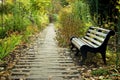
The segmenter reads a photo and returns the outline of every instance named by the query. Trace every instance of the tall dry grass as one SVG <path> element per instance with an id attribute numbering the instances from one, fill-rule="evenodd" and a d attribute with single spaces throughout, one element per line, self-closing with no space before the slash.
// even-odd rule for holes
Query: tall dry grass
<path id="1" fill-rule="evenodd" d="M 69 7 L 65 7 L 67 8 L 64 8 L 60 11 L 59 16 L 59 21 L 58 19 L 59 23 L 57 31 L 57 35 L 56 39 L 58 40 L 58 44 L 63 47 L 65 47 L 69 45 L 70 37 L 75 36 L 79 37 L 83 35 L 84 31 L 84 26 L 82 25 L 84 25 L 82 21 L 78 18 L 77 19 L 73 13 L 72 14 L 72 9 Z"/>

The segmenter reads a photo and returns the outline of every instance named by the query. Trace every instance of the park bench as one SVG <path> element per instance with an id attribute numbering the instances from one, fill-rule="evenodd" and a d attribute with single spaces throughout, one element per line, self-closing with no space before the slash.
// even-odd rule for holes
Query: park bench
<path id="1" fill-rule="evenodd" d="M 98 53 L 98 52 L 101 53 L 102 58 L 104 62 L 105 65 L 106 63 L 106 51 L 108 40 L 109 40 L 111 36 L 115 35 L 115 32 L 113 30 L 103 29 L 105 28 L 93 27 L 89 27 L 88 32 L 87 30 L 86 35 L 81 38 L 76 37 L 74 36 L 70 38 L 70 42 L 71 48 L 72 51 L 74 47 L 76 50 L 76 54 L 74 55 L 78 55 L 79 53 L 79 51 L 82 57 L 81 62 L 80 60 L 80 65 L 82 65 L 87 57 L 87 52 Z"/>

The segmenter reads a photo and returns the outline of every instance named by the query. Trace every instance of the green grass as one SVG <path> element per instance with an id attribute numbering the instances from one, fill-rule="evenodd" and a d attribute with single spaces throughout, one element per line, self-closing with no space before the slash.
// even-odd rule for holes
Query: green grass
<path id="1" fill-rule="evenodd" d="M 109 74 L 109 71 L 105 69 L 96 69 L 98 70 L 94 70 L 90 73 L 93 75 L 98 76 L 105 75 Z"/>

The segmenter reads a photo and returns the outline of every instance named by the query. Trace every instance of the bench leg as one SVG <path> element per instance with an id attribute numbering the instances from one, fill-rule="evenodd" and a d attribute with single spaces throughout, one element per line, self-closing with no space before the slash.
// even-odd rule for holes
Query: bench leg
<path id="1" fill-rule="evenodd" d="M 71 42 L 70 49 L 73 50 L 74 46 Z"/>
<path id="2" fill-rule="evenodd" d="M 75 56 L 78 56 L 79 55 L 79 51 L 78 48 L 75 54 Z"/>
<path id="3" fill-rule="evenodd" d="M 87 51 L 83 51 L 85 50 L 81 51 L 82 60 L 80 61 L 80 65 L 83 65 L 87 57 Z"/>
<path id="4" fill-rule="evenodd" d="M 87 58 L 83 58 L 82 56 L 82 59 L 79 64 L 80 65 L 82 66 L 84 63 L 86 59 Z"/>
<path id="5" fill-rule="evenodd" d="M 106 64 L 106 52 L 101 52 L 102 58 L 104 62 L 105 66 Z"/>
<path id="6" fill-rule="evenodd" d="M 74 46 L 72 44 L 71 49 L 72 51 L 74 47 Z"/>

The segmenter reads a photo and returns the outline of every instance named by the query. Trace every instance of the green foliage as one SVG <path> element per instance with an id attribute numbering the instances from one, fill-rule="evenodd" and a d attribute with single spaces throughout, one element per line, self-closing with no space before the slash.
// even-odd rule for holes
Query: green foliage
<path id="1" fill-rule="evenodd" d="M 21 41 L 26 42 L 30 41 L 29 39 L 31 35 L 32 35 L 45 27 L 43 26 L 47 26 L 45 25 L 48 24 L 49 20 L 48 19 L 49 8 L 51 8 L 51 4 L 50 6 L 51 0 L 3 0 L 0 2 L 5 1 L 2 3 L 0 3 L 0 60 L 1 60 L 8 55 L 9 55 L 10 52 L 14 50 L 17 45 L 20 44 Z"/>
<path id="2" fill-rule="evenodd" d="M 118 20 L 116 25 L 115 23 L 115 26 L 117 26 L 116 31 L 116 43 L 117 47 L 116 48 L 116 69 L 118 69 L 120 65 L 120 42 L 119 44 L 120 40 L 120 0 L 117 0 L 117 3 L 116 8 L 118 9 L 119 13 L 117 17 Z"/>
<path id="3" fill-rule="evenodd" d="M 51 0 L 43 0 L 45 1 L 41 0 L 17 0 L 13 1 L 9 0 L 7 0 L 3 3 L 0 3 L 0 11 L 1 9 L 0 16 L 1 14 L 0 19 L 0 38 L 3 38 L 9 35 L 10 34 L 6 34 L 11 31 L 13 32 L 16 31 L 14 32 L 18 31 L 20 33 L 26 32 L 25 31 L 28 25 L 31 25 L 39 27 L 39 29 L 42 29 L 43 25 L 46 26 L 43 24 L 47 24 L 49 22 L 47 16 L 48 18 L 49 9 L 51 5 L 50 6 Z"/>
<path id="4" fill-rule="evenodd" d="M 104 76 L 109 74 L 109 71 L 105 69 L 96 69 L 98 70 L 94 70 L 90 73 L 93 75 L 99 76 L 104 75 Z"/>
<path id="5" fill-rule="evenodd" d="M 52 14 L 49 15 L 55 14 L 58 14 L 61 9 L 63 8 L 61 4 L 60 0 L 52 0 L 52 9 L 51 10 Z"/>
<path id="6" fill-rule="evenodd" d="M 11 35 L 11 37 L 6 38 L 2 40 L 0 40 L 0 60 L 1 60 L 5 57 L 14 49 L 16 45 L 20 44 L 21 41 L 21 37 L 23 36 L 18 35 L 20 36 L 15 35 Z"/>
<path id="7" fill-rule="evenodd" d="M 116 7 L 119 11 L 120 13 L 120 0 L 118 0 L 117 4 L 118 3 L 118 5 L 116 5 Z"/>
<path id="8" fill-rule="evenodd" d="M 118 10 L 119 9 L 116 9 L 116 4 L 118 4 L 117 2 L 119 2 L 119 0 L 104 0 L 106 1 L 100 0 L 86 0 L 85 2 L 89 5 L 90 9 L 90 13 L 92 17 L 92 19 L 94 22 L 95 23 L 97 24 L 95 25 L 103 26 L 103 28 L 105 24 L 112 23 L 116 24 L 117 22 L 116 17 L 119 15 Z M 119 8 L 118 6 L 120 5 L 118 5 L 117 8 Z M 110 26 L 109 29 L 111 26 L 110 24 Z M 114 27 L 115 29 L 115 26 Z"/>
<path id="9" fill-rule="evenodd" d="M 10 35 L 6 33 L 8 33 L 8 32 L 12 31 L 12 32 L 16 31 L 20 32 L 25 31 L 26 25 L 28 25 L 28 22 L 30 25 L 30 21 L 29 23 L 28 20 L 25 15 L 26 14 L 22 14 L 22 12 L 23 8 L 24 8 L 22 3 L 18 2 L 13 3 L 7 2 L 5 2 L 3 6 L 2 4 L 2 10 L 4 11 L 1 15 L 1 19 L 0 17 L 1 23 L 0 24 L 3 31 L 0 32 L 1 34 L 5 34 L 4 35 L 0 35 L 0 38 L 3 38 Z M 8 7 L 7 6 L 5 10 L 4 8 L 4 5 L 7 5 Z M 12 6 L 12 7 L 9 8 L 9 6 Z M 10 9 L 9 10 L 9 11 L 6 10 Z M 6 15 L 5 13 L 6 11 Z"/>
<path id="10" fill-rule="evenodd" d="M 62 6 L 64 7 L 68 5 L 69 3 L 65 0 L 60 0 Z"/>
<path id="11" fill-rule="evenodd" d="M 39 27 L 33 26 L 27 26 L 27 27 L 25 31 L 23 36 L 22 37 L 22 41 L 26 43 L 27 41 L 29 44 L 30 40 L 29 38 L 31 37 L 31 36 L 39 31 L 38 28 Z"/>
<path id="12" fill-rule="evenodd" d="M 57 35 L 57 40 L 59 41 L 59 45 L 63 47 L 64 47 L 69 44 L 69 40 L 71 36 L 75 35 L 76 36 L 81 36 L 82 35 L 85 28 L 82 27 L 84 27 L 82 21 L 78 18 L 73 17 L 76 16 L 72 13 L 71 8 L 67 8 L 67 7 L 63 9 L 62 9 L 59 14 L 59 23 L 60 23 L 58 28 Z"/>
<path id="13" fill-rule="evenodd" d="M 40 28 L 38 29 L 42 29 L 42 28 L 44 24 L 48 24 L 49 20 L 48 22 L 48 18 L 49 16 L 48 15 L 51 8 L 51 0 L 30 0 L 30 6 L 29 10 L 30 10 L 29 14 L 29 18 L 33 25 L 36 25 Z"/>
<path id="14" fill-rule="evenodd" d="M 65 0 L 70 4 L 71 4 L 75 2 L 75 1 L 79 1 L 77 0 Z"/>
<path id="15" fill-rule="evenodd" d="M 84 24 L 86 24 L 91 23 L 92 19 L 91 21 L 91 16 L 89 12 L 89 6 L 84 2 L 80 0 L 76 1 L 73 5 L 73 7 L 72 11 L 75 16 L 73 17 L 78 18 L 84 22 Z"/>
<path id="16" fill-rule="evenodd" d="M 6 35 L 6 30 L 4 28 L 0 27 L 0 38 L 4 38 Z"/>
<path id="17" fill-rule="evenodd" d="M 11 9 L 13 8 L 13 5 L 9 3 L 5 3 L 5 4 L 0 3 L 0 14 L 6 14 L 11 13 Z"/>
<path id="18" fill-rule="evenodd" d="M 65 7 L 60 10 L 58 20 L 59 24 L 57 35 L 57 40 L 59 41 L 59 45 L 64 47 L 65 46 L 69 44 L 69 41 L 70 37 L 75 36 L 79 37 L 84 35 L 85 32 L 88 27 L 87 26 L 91 25 L 92 21 L 91 23 L 91 17 L 89 11 L 89 6 L 84 3 L 84 2 L 79 0 L 73 1 L 66 0 L 69 4 L 69 5 Z M 71 3 L 72 2 L 74 3 Z"/>

